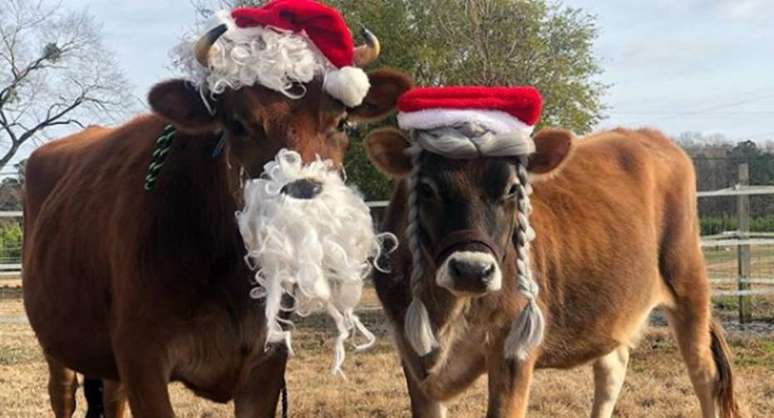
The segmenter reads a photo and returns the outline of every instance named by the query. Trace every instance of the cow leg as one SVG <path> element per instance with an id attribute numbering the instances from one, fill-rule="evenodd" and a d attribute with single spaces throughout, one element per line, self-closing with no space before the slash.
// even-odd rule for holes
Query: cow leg
<path id="1" fill-rule="evenodd" d="M 84 396 L 86 400 L 87 408 L 86 418 L 104 418 L 103 387 L 102 380 L 84 376 L 83 385 Z"/>
<path id="2" fill-rule="evenodd" d="M 49 378 L 48 389 L 52 408 L 56 418 L 70 418 L 74 414 L 76 407 L 76 399 L 75 395 L 78 384 L 77 374 L 74 371 L 67 368 L 59 362 L 46 354 L 49 371 Z"/>
<path id="3" fill-rule="evenodd" d="M 487 418 L 522 418 L 526 416 L 529 396 L 529 391 L 533 373 L 535 358 L 535 354 L 522 361 L 515 359 L 507 359 L 503 357 L 502 350 L 496 350 L 497 354 L 491 354 L 488 366 L 488 394 L 489 398 L 488 403 Z"/>
<path id="4" fill-rule="evenodd" d="M 125 389 L 131 411 L 134 418 L 175 418 L 168 391 L 169 372 L 163 359 L 151 355 L 156 352 L 160 354 L 162 350 L 156 350 L 146 346 L 140 347 L 136 346 L 137 340 L 130 343 L 124 342 L 114 342 L 116 359 L 121 379 Z"/>
<path id="5" fill-rule="evenodd" d="M 682 211 L 675 209 L 675 214 L 684 216 L 681 220 L 672 219 L 668 224 L 671 228 L 666 233 L 670 239 L 664 241 L 660 256 L 660 271 L 664 282 L 670 291 L 672 298 L 665 306 L 666 315 L 679 346 L 683 358 L 686 364 L 693 387 L 699 399 L 703 418 L 732 418 L 740 415 L 740 410 L 734 395 L 733 376 L 730 360 L 730 353 L 720 327 L 713 322 L 711 311 L 711 294 L 710 283 L 707 277 L 703 254 L 701 250 L 695 217 L 695 207 L 692 196 L 689 204 Z"/>
<path id="6" fill-rule="evenodd" d="M 234 397 L 236 418 L 271 418 L 275 416 L 280 395 L 285 383 L 284 377 L 288 356 L 287 348 L 283 345 L 279 344 L 272 348 L 273 353 L 252 368 L 243 384 L 238 390 Z"/>
<path id="7" fill-rule="evenodd" d="M 404 375 L 406 380 L 411 404 L 412 418 L 446 418 L 446 406 L 441 402 L 430 398 L 421 387 L 407 366 L 404 363 L 403 367 Z"/>
<path id="8" fill-rule="evenodd" d="M 126 392 L 123 386 L 120 382 L 108 380 L 103 380 L 103 398 L 105 414 L 105 418 L 123 418 L 125 414 L 127 397 Z"/>
<path id="9" fill-rule="evenodd" d="M 610 418 L 624 382 L 629 358 L 629 349 L 625 346 L 621 346 L 612 352 L 596 360 L 593 365 L 595 390 L 591 418 Z"/>
<path id="10" fill-rule="evenodd" d="M 684 360 L 695 392 L 699 399 L 703 418 L 718 418 L 715 400 L 715 386 L 717 379 L 717 372 L 711 349 L 710 322 L 708 312 L 695 312 L 691 309 L 679 309 L 675 310 L 667 310 L 667 317 L 681 351 Z"/>
<path id="11" fill-rule="evenodd" d="M 167 385 L 168 381 L 164 376 L 157 372 L 139 370 L 135 372 L 130 372 L 122 367 L 121 372 L 121 376 L 124 382 L 130 407 L 134 418 L 174 418 L 174 414 L 169 396 Z"/>

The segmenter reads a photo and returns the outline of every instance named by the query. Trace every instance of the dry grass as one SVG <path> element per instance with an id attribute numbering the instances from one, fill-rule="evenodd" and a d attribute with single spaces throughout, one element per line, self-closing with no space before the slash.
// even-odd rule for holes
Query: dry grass
<path id="1" fill-rule="evenodd" d="M 370 312 L 365 319 L 381 337 L 376 347 L 367 352 L 350 354 L 345 365 L 348 376 L 347 381 L 331 375 L 329 369 L 331 361 L 330 333 L 323 317 L 309 318 L 300 323 L 294 338 L 297 355 L 290 361 L 288 374 L 291 411 L 291 417 L 409 417 L 408 400 L 397 357 L 386 336 L 382 317 L 379 312 Z M 617 417 L 692 417 L 698 415 L 698 405 L 672 339 L 665 328 L 653 328 L 633 354 L 624 389 L 616 411 Z M 29 326 L 0 324 L 0 417 L 33 417 L 50 416 L 46 386 L 46 367 Z M 754 417 L 774 417 L 774 342 L 771 338 L 731 337 L 731 344 L 736 355 L 737 391 L 748 406 Z M 532 392 L 529 417 L 577 417 L 589 415 L 592 396 L 592 384 L 590 366 L 568 371 L 538 371 Z M 175 409 L 180 417 L 220 417 L 233 415 L 231 405 L 219 405 L 197 399 L 177 383 L 171 389 Z M 486 403 L 485 378 L 481 380 L 465 394 L 451 404 L 450 417 L 477 417 L 483 415 Z M 20 316 L 23 312 L 21 300 L 0 300 L 0 316 Z M 79 416 L 83 416 L 83 400 L 79 397 Z"/>

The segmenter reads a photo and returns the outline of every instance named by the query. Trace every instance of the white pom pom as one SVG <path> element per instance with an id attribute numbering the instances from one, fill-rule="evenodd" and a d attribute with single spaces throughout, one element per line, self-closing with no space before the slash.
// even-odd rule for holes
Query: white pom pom
<path id="1" fill-rule="evenodd" d="M 348 66 L 327 73 L 323 84 L 324 90 L 350 108 L 358 106 L 363 102 L 370 88 L 370 83 L 368 77 L 362 69 L 354 67 Z"/>

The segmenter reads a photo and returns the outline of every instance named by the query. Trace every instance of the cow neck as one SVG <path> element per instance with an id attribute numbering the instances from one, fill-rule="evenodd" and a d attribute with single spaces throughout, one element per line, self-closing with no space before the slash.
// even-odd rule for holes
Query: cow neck
<path id="1" fill-rule="evenodd" d="M 191 134 L 178 130 L 154 191 L 148 194 L 151 204 L 150 210 L 156 214 L 146 253 L 155 264 L 162 266 L 172 254 L 186 259 L 181 261 L 196 266 L 193 277 L 168 276 L 174 287 L 188 287 L 192 292 L 196 286 L 202 290 L 217 286 L 229 293 L 230 299 L 238 301 L 249 293 L 249 277 L 243 258 L 245 251 L 234 215 L 241 206 L 241 165 L 232 163 L 232 156 L 226 151 L 220 158 L 212 159 L 212 153 L 221 137 L 220 133 Z"/>
<path id="2" fill-rule="evenodd" d="M 461 300 L 452 296 L 446 291 L 434 285 L 434 280 L 426 271 L 420 280 L 422 284 L 422 298 L 427 307 L 431 322 L 437 333 L 439 346 L 428 355 L 421 357 L 405 341 L 403 349 L 404 359 L 414 374 L 421 379 L 425 379 L 432 373 L 436 373 L 446 364 L 449 352 L 460 337 L 464 335 L 465 324 L 459 321 L 465 321 L 466 304 Z M 404 181 L 399 184 L 392 197 L 385 219 L 384 230 L 394 232 L 399 238 L 399 242 L 407 242 L 407 229 L 409 189 L 408 184 Z M 411 293 L 410 287 L 404 280 L 408 280 L 409 275 L 403 275 L 401 280 L 390 280 L 377 273 L 376 280 L 380 280 L 383 285 L 402 289 L 399 293 L 406 292 L 406 296 L 410 297 Z M 434 265 L 435 261 L 433 255 L 422 244 L 422 256 L 423 264 L 427 266 Z M 399 246 L 401 263 L 405 262 L 410 266 L 412 257 L 406 245 Z M 389 299 L 382 303 L 389 308 L 394 302 Z M 400 315 L 408 305 L 403 305 L 395 314 Z M 401 326 L 400 333 L 404 333 Z"/>

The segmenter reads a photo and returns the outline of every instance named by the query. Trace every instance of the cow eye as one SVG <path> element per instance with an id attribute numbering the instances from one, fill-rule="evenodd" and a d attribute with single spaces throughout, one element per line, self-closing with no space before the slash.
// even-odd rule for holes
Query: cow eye
<path id="1" fill-rule="evenodd" d="M 515 183 L 508 188 L 506 194 L 502 197 L 505 199 L 514 199 L 518 197 L 519 193 L 519 184 Z"/>
<path id="2" fill-rule="evenodd" d="M 354 126 L 350 122 L 346 113 L 342 113 L 336 120 L 335 125 L 335 129 L 332 129 L 332 134 L 337 134 L 344 133 L 349 135 L 353 133 Z"/>
<path id="3" fill-rule="evenodd" d="M 247 131 L 243 122 L 236 118 L 234 118 L 229 125 L 229 129 L 232 135 L 236 137 L 243 137 L 247 136 Z"/>
<path id="4" fill-rule="evenodd" d="M 420 181 L 417 187 L 417 193 L 421 199 L 426 200 L 434 199 L 436 195 L 436 191 L 434 187 L 426 181 Z"/>
<path id="5" fill-rule="evenodd" d="M 340 118 L 337 126 L 337 130 L 341 132 L 344 132 L 348 130 L 351 126 L 346 116 L 345 116 L 341 118 Z"/>

